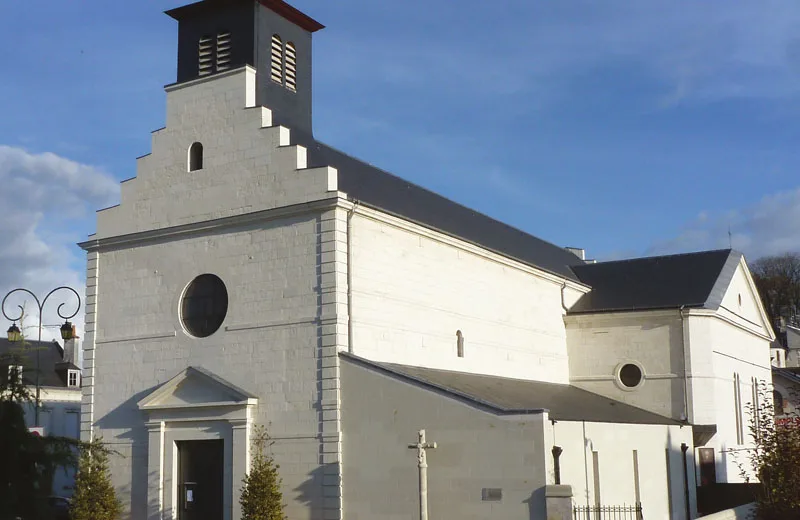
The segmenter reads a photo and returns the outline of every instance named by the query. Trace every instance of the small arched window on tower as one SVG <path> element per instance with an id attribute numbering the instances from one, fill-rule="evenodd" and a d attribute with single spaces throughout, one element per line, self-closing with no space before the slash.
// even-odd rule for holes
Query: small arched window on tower
<path id="1" fill-rule="evenodd" d="M 283 43 L 279 35 L 275 34 L 272 38 L 271 49 L 271 71 L 270 76 L 272 81 L 283 85 Z"/>
<path id="2" fill-rule="evenodd" d="M 191 171 L 189 172 L 203 169 L 203 146 L 200 142 L 196 142 L 191 145 L 189 152 L 189 166 L 188 170 Z"/>
<path id="3" fill-rule="evenodd" d="M 213 58 L 214 42 L 212 36 L 203 36 L 199 42 L 199 60 L 198 64 L 199 76 L 204 76 L 212 74 L 214 62 Z"/>
<path id="4" fill-rule="evenodd" d="M 457 330 L 456 334 L 457 342 L 457 355 L 460 359 L 464 357 L 464 338 L 463 334 L 461 330 Z"/>
<path id="5" fill-rule="evenodd" d="M 286 79 L 285 84 L 288 89 L 293 91 L 297 91 L 296 69 L 297 62 L 296 49 L 295 45 L 290 42 L 286 44 L 286 66 L 285 73 Z"/>

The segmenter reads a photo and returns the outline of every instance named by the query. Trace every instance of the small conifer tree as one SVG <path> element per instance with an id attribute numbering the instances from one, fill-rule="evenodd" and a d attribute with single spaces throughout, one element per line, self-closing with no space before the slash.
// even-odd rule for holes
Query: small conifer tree
<path id="1" fill-rule="evenodd" d="M 282 481 L 278 472 L 279 467 L 267 450 L 272 443 L 265 427 L 256 425 L 253 436 L 251 466 L 249 474 L 244 478 L 240 502 L 242 510 L 242 520 L 285 520 L 283 497 L 281 490 Z"/>
<path id="2" fill-rule="evenodd" d="M 111 481 L 108 460 L 109 451 L 103 444 L 101 439 L 97 438 L 82 448 L 77 475 L 76 473 L 74 491 L 70 515 L 72 520 L 117 520 L 121 513 L 121 506 Z"/>

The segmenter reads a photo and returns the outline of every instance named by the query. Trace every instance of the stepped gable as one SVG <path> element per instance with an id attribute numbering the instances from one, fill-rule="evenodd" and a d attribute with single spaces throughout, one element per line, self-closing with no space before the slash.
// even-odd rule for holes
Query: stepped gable
<path id="1" fill-rule="evenodd" d="M 582 260 L 567 250 L 510 226 L 346 154 L 318 141 L 308 134 L 292 130 L 292 141 L 307 148 L 309 167 L 331 166 L 338 170 L 338 189 L 347 193 L 350 199 L 466 241 L 572 281 L 580 281 L 570 266 L 585 264 Z"/>

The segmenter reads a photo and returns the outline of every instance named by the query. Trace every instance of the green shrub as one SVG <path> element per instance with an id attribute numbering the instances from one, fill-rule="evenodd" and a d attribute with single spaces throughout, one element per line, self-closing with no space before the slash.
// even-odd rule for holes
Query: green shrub
<path id="1" fill-rule="evenodd" d="M 279 467 L 267 450 L 271 443 L 269 435 L 263 426 L 256 426 L 253 435 L 251 467 L 249 474 L 244 478 L 240 502 L 242 510 L 242 520 L 285 520 L 283 497 L 281 490 L 282 481 L 278 472 Z"/>

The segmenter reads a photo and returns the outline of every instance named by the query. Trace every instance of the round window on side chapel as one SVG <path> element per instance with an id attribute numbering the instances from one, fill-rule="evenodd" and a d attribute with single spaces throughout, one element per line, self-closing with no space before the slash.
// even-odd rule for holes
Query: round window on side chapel
<path id="1" fill-rule="evenodd" d="M 205 338 L 215 333 L 221 326 L 226 316 L 228 307 L 228 294 L 224 282 L 218 277 L 211 274 L 204 274 L 194 279 L 185 290 L 181 303 L 181 318 L 183 326 L 190 335 L 200 338 Z"/>
<path id="2" fill-rule="evenodd" d="M 635 388 L 642 382 L 643 376 L 642 371 L 639 366 L 629 363 L 622 366 L 619 372 L 619 380 L 626 388 Z"/>

